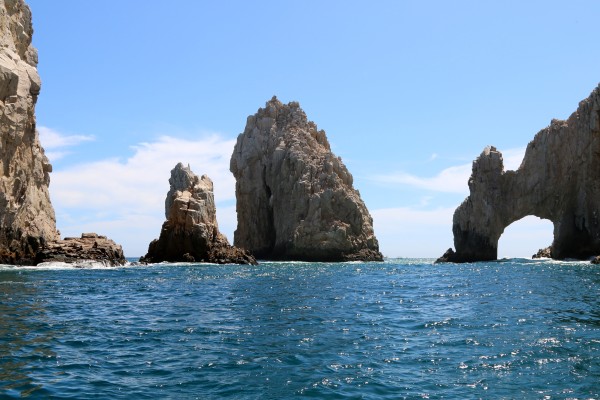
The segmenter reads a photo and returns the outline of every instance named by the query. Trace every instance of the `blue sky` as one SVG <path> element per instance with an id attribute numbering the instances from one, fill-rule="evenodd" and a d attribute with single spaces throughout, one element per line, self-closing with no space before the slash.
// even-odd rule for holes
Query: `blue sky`
<path id="1" fill-rule="evenodd" d="M 234 181 L 227 167 L 235 138 L 244 128 L 246 119 L 274 95 L 284 102 L 299 101 L 309 118 L 326 131 L 334 152 L 343 159 L 374 218 L 376 233 L 385 256 L 436 257 L 452 245 L 451 220 L 453 211 L 468 194 L 467 185 L 471 162 L 489 144 L 504 152 L 507 166 L 517 168 L 527 143 L 554 118 L 566 119 L 600 82 L 597 25 L 600 2 L 594 1 L 304 1 L 238 1 L 214 2 L 191 0 L 129 0 L 125 1 L 27 0 L 32 10 L 42 87 L 35 114 L 43 143 L 54 167 L 50 190 L 61 234 L 71 236 L 88 230 L 106 234 L 122 244 L 128 257 L 143 255 L 150 240 L 158 236 L 163 220 L 169 173 L 178 161 L 187 162 L 198 175 L 206 173 L 214 180 L 220 228 L 232 240 L 236 223 Z M 511 225 L 500 240 L 499 256 L 528 256 L 552 241 L 552 225 L 534 217 Z"/>

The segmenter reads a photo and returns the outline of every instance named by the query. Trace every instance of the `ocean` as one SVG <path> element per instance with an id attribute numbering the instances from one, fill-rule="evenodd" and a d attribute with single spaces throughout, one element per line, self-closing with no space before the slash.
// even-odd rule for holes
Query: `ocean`
<path id="1" fill-rule="evenodd" d="M 114 268 L 75 268 L 53 263 L 40 268 L 0 266 L 0 398 L 115 399 L 280 399 L 294 397 L 346 399 L 600 399 L 600 266 L 579 262 L 516 259 L 458 265 L 433 263 L 430 259 L 389 259 L 382 263 L 329 263 L 263 262 L 257 266 L 190 264 L 163 264 Z"/>

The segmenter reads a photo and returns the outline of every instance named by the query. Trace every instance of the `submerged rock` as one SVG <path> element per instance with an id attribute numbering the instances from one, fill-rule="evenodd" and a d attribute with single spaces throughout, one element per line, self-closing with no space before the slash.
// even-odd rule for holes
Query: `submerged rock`
<path id="1" fill-rule="evenodd" d="M 321 261 L 375 260 L 380 262 L 383 258 L 373 231 L 372 219 L 358 191 L 353 188 L 353 178 L 340 159 L 332 153 L 324 131 L 318 129 L 314 122 L 309 121 L 297 102 L 291 102 L 285 105 L 274 97 L 254 115 L 248 117 L 244 132 L 238 136 L 229 168 L 236 178 L 236 189 L 238 225 L 234 235 L 234 245 L 252 251 L 258 258 L 271 259 Z"/>
<path id="2" fill-rule="evenodd" d="M 80 238 L 67 237 L 62 240 L 58 240 L 47 243 L 42 250 L 37 253 L 36 260 L 36 264 L 44 262 L 54 262 L 77 263 L 89 261 L 101 262 L 109 266 L 115 266 L 122 265 L 126 263 L 122 247 L 106 237 L 93 233 L 83 233 Z"/>
<path id="3" fill-rule="evenodd" d="M 60 239 L 56 228 L 55 215 L 50 200 L 48 188 L 52 168 L 39 141 L 35 120 L 34 110 L 41 84 L 37 69 L 37 52 L 31 44 L 33 31 L 30 8 L 21 0 L 0 0 L 0 264 L 33 264 L 37 253 L 47 242 Z"/>
<path id="4" fill-rule="evenodd" d="M 493 147 L 487 147 L 474 162 L 469 184 L 470 194 L 454 213 L 453 222 L 454 243 L 456 251 L 450 260 L 456 262 L 496 260 L 498 240 L 508 225 L 528 215 L 532 215 L 552 221 L 554 225 L 554 239 L 549 251 L 553 259 L 587 259 L 600 253 L 600 85 L 591 94 L 588 98 L 580 102 L 578 109 L 566 121 L 552 120 L 551 125 L 540 131 L 528 145 L 523 161 L 517 171 L 504 171 L 502 154 Z"/>
<path id="5" fill-rule="evenodd" d="M 162 227 L 159 239 L 151 242 L 146 255 L 139 260 L 143 262 L 160 262 L 164 261 L 179 262 L 204 262 L 215 263 L 256 264 L 256 260 L 249 252 L 231 246 L 224 235 L 219 232 L 216 217 L 216 209 L 214 199 L 213 184 L 209 177 L 204 175 L 200 178 L 191 171 L 189 167 L 185 167 L 179 162 L 171 172 L 171 176 L 169 180 L 170 188 L 165 201 L 165 214 L 167 219 Z"/>

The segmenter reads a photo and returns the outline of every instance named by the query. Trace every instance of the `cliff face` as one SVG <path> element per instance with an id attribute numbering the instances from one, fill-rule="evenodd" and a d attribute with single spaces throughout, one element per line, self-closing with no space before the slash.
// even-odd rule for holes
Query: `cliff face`
<path id="1" fill-rule="evenodd" d="M 191 171 L 189 167 L 185 167 L 180 162 L 171 172 L 171 176 L 169 180 L 170 188 L 165 201 L 165 213 L 167 220 L 162 227 L 159 239 L 151 242 L 147 254 L 140 261 L 149 262 L 176 261 L 249 264 L 256 264 L 255 259 L 247 252 L 230 246 L 225 236 L 219 232 L 216 217 L 216 209 L 214 199 L 213 184 L 209 177 L 204 175 L 200 178 Z"/>
<path id="2" fill-rule="evenodd" d="M 31 46 L 32 33 L 31 12 L 22 0 L 0 0 L 0 263 L 33 263 L 36 253 L 46 242 L 59 239 L 56 227 L 54 211 L 50 201 L 48 189 L 50 180 L 49 173 L 52 169 L 39 142 L 35 124 L 34 107 L 40 90 L 41 82 L 37 70 L 37 51 Z"/>
<path id="3" fill-rule="evenodd" d="M 274 97 L 254 115 L 248 117 L 244 132 L 238 137 L 231 160 L 230 169 L 236 179 L 236 192 L 238 225 L 234 235 L 234 245 L 251 250 L 258 258 L 317 261 L 382 260 L 372 225 L 372 219 L 357 190 L 353 189 L 353 178 L 340 159 L 332 153 L 324 131 L 318 130 L 316 124 L 309 121 L 297 102 L 284 105 Z"/>
<path id="4" fill-rule="evenodd" d="M 453 230 L 456 252 L 446 257 L 447 261 L 463 262 L 493 260 L 497 258 L 498 241 L 505 228 L 513 222 L 529 215 L 534 215 L 552 221 L 554 225 L 554 238 L 550 251 L 552 258 L 559 259 L 569 258 L 584 259 L 600 254 L 600 85 L 591 94 L 566 121 L 553 120 L 550 126 L 540 131 L 528 145 L 521 165 L 517 171 L 504 171 L 502 156 L 494 147 L 487 147 L 474 162 L 471 177 L 469 181 L 470 196 L 456 209 L 453 220 Z"/>

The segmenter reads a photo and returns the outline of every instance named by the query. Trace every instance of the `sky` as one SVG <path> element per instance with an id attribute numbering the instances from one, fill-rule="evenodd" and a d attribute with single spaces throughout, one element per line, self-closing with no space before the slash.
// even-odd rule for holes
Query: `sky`
<path id="1" fill-rule="evenodd" d="M 275 95 L 283 102 L 298 101 L 310 120 L 326 131 L 333 152 L 342 158 L 374 219 L 374 229 L 385 257 L 437 257 L 452 245 L 452 214 L 467 195 L 472 161 L 490 144 L 503 152 L 506 169 L 518 168 L 528 142 L 554 118 L 566 119 L 600 82 L 597 23 L 600 7 L 598 0 L 551 1 L 408 0 L 382 1 L 270 1 L 130 0 L 124 1 L 26 0 L 33 13 L 34 45 L 38 50 L 42 89 L 35 111 L 42 144 L 53 166 L 50 191 L 60 233 L 67 237 L 94 230 L 121 243 L 128 258 L 144 255 L 151 240 L 158 237 L 164 218 L 164 203 L 171 169 L 180 161 L 191 166 L 196 175 L 208 174 L 214 182 L 219 228 L 232 241 L 236 226 L 235 181 L 229 170 L 229 160 L 237 136 L 244 130 L 246 120 Z M 499 257 L 529 256 L 552 242 L 552 223 L 528 216 L 508 227 L 499 242 Z"/>

